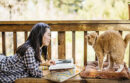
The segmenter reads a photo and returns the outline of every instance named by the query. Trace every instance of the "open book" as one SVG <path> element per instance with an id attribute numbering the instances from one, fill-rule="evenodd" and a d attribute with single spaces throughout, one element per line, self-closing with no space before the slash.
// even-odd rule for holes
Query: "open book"
<path id="1" fill-rule="evenodd" d="M 59 60 L 54 60 L 56 64 L 57 65 L 51 65 L 49 68 L 49 70 L 53 70 L 66 69 L 70 69 L 75 67 L 74 63 L 73 65 L 73 60 L 71 59 L 57 59 Z"/>
<path id="2" fill-rule="evenodd" d="M 52 71 L 48 74 L 43 77 L 43 78 L 56 82 L 62 82 L 67 80 L 78 74 L 83 70 L 79 68 L 78 69 L 75 65 L 75 68 L 65 70 L 61 70 L 60 72 L 60 70 L 56 71 Z"/>

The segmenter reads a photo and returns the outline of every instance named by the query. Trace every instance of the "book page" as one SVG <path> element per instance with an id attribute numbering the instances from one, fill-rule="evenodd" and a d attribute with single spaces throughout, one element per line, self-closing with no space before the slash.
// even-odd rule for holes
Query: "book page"
<path id="1" fill-rule="evenodd" d="M 68 69 L 76 67 L 75 66 L 73 63 L 73 61 L 68 59 L 69 60 L 66 59 L 64 60 L 55 60 L 56 65 L 51 65 L 49 68 L 49 70 L 64 69 Z"/>

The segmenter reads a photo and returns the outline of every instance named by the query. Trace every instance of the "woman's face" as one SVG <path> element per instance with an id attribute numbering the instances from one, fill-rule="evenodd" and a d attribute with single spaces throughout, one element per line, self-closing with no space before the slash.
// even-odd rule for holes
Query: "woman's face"
<path id="1" fill-rule="evenodd" d="M 50 42 L 51 38 L 51 33 L 49 28 L 46 28 L 46 31 L 43 37 L 42 38 L 42 45 L 44 46 L 48 46 Z"/>

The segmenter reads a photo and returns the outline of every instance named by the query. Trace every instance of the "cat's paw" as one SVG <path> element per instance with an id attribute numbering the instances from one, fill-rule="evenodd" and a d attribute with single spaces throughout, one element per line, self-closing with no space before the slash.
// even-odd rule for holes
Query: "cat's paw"
<path id="1" fill-rule="evenodd" d="M 118 72 L 117 73 L 122 71 L 123 70 L 119 69 L 116 71 L 114 72 Z"/>
<path id="2" fill-rule="evenodd" d="M 118 70 L 114 72 L 121 72 L 123 70 L 124 66 L 125 65 L 120 65 L 120 68 L 116 69 Z"/>
<path id="3" fill-rule="evenodd" d="M 109 67 L 105 67 L 104 70 L 111 70 L 112 68 L 108 66 Z"/>
<path id="4" fill-rule="evenodd" d="M 104 70 L 108 70 L 109 68 L 110 67 L 105 67 Z"/>

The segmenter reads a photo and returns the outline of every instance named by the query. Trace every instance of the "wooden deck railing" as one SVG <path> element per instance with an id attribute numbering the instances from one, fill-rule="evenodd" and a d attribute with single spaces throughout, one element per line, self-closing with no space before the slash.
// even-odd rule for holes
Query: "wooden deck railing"
<path id="1" fill-rule="evenodd" d="M 51 31 L 57 31 L 58 33 L 58 55 L 61 55 L 58 58 L 62 59 L 65 58 L 66 53 L 65 49 L 66 51 L 65 45 L 66 47 L 65 36 L 66 36 L 65 33 L 67 31 L 72 31 L 72 56 L 74 60 L 75 63 L 75 51 L 76 47 L 75 40 L 76 42 L 75 36 L 75 32 L 78 31 L 84 31 L 84 37 L 84 41 L 81 42 L 84 42 L 84 64 L 88 63 L 87 62 L 87 39 L 85 37 L 86 36 L 88 31 L 97 31 L 95 32 L 99 33 L 99 31 L 105 31 L 111 29 L 115 30 L 120 31 L 121 35 L 123 31 L 129 31 L 130 33 L 130 21 L 128 20 L 122 20 L 124 21 L 118 20 L 103 20 L 83 21 L 79 20 L 81 21 L 1 21 L 0 24 L 0 32 L 2 32 L 2 50 L 3 54 L 7 55 L 6 54 L 6 49 L 5 36 L 6 38 L 5 33 L 8 32 L 13 32 L 14 54 L 17 48 L 17 35 L 16 33 L 20 31 L 20 32 L 24 32 L 25 34 L 24 33 L 25 37 L 25 41 L 27 39 L 27 35 L 28 33 L 31 29 L 33 25 L 37 23 L 42 22 L 49 24 L 50 28 L 51 26 Z M 51 50 L 51 46 L 49 46 L 48 50 L 48 54 L 51 58 L 51 52 L 54 50 Z M 129 68 L 130 66 L 130 50 L 129 52 Z"/>

